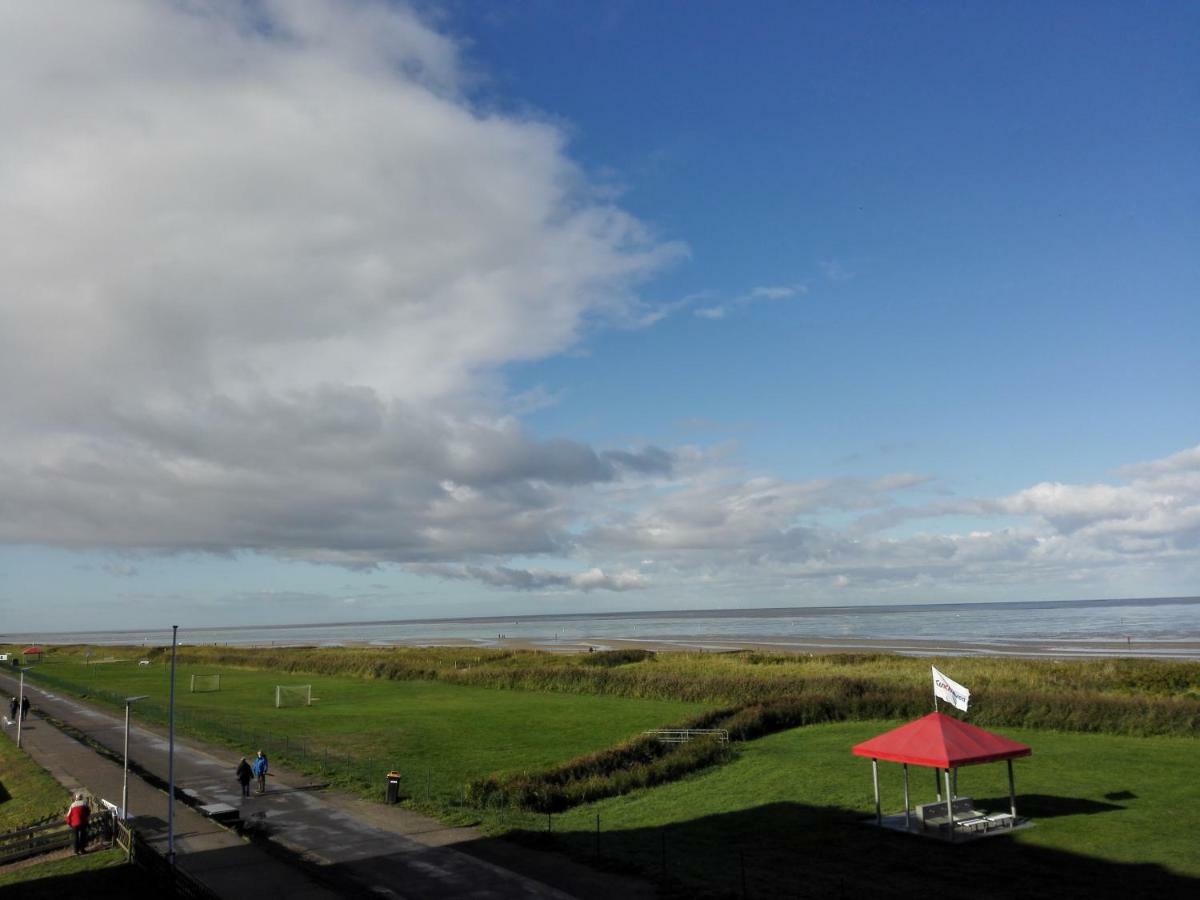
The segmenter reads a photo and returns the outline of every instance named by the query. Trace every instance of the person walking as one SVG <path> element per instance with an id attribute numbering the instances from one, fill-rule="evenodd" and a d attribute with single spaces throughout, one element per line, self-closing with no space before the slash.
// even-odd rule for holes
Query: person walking
<path id="1" fill-rule="evenodd" d="M 69 808 L 65 820 L 72 830 L 74 854 L 78 855 L 84 853 L 87 839 L 87 827 L 91 810 L 82 793 L 76 793 L 73 802 Z"/>
<path id="2" fill-rule="evenodd" d="M 246 758 L 242 757 L 236 769 L 236 777 L 242 788 L 242 797 L 250 797 L 250 784 L 252 777 L 252 769 Z"/>
<path id="3" fill-rule="evenodd" d="M 261 748 L 257 753 L 256 758 L 252 767 L 252 771 L 257 780 L 257 793 L 261 794 L 265 793 L 266 781 L 268 770 L 268 760 Z"/>
<path id="4" fill-rule="evenodd" d="M 30 702 L 27 695 L 22 695 L 20 706 L 21 719 L 25 719 L 28 715 L 30 708 Z"/>
<path id="5" fill-rule="evenodd" d="M 12 723 L 16 722 L 18 713 L 19 705 L 17 698 L 13 696 L 10 701 L 10 719 Z"/>

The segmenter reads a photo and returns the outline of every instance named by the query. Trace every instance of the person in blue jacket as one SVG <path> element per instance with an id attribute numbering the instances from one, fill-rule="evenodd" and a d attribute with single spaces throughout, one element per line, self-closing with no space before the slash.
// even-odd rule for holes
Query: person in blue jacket
<path id="1" fill-rule="evenodd" d="M 268 759 L 261 749 L 257 751 L 256 759 L 252 765 L 252 771 L 257 780 L 257 793 L 261 794 L 265 792 L 268 769 Z"/>

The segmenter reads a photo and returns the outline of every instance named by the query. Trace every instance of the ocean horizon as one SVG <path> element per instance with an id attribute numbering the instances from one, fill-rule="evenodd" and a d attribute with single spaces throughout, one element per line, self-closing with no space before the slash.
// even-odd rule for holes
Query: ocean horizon
<path id="1" fill-rule="evenodd" d="M 182 645 L 214 644 L 287 646 L 408 645 L 459 643 L 482 646 L 501 646 L 517 641 L 539 647 L 566 649 L 573 645 L 603 646 L 606 641 L 643 642 L 706 649 L 731 649 L 720 642 L 751 643 L 787 648 L 827 640 L 843 646 L 848 642 L 941 642 L 996 646 L 997 651 L 1060 642 L 1086 653 L 1089 644 L 1126 644 L 1184 645 L 1200 642 L 1200 596 L 1043 601 L 665 610 L 625 612 L 601 611 L 552 614 L 527 614 L 254 625 L 180 626 L 179 640 Z M 170 642 L 170 628 L 12 632 L 1 635 L 6 642 L 157 646 Z M 1147 654 L 1197 658 L 1195 651 L 1182 648 Z"/>

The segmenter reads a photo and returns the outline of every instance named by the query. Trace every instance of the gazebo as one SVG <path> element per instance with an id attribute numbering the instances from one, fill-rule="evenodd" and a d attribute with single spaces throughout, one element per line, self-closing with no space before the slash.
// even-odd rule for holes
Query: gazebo
<path id="1" fill-rule="evenodd" d="M 956 830 L 972 836 L 982 836 L 999 827 L 1009 830 L 1018 826 L 1012 759 L 1031 756 L 1030 747 L 939 712 L 934 713 L 854 746 L 851 751 L 856 755 L 871 759 L 874 787 L 876 825 L 909 832 L 913 831 L 908 772 L 909 764 L 935 769 L 934 781 L 938 791 L 938 803 L 917 806 L 918 831 L 924 833 L 933 825 L 940 832 L 944 826 L 949 840 L 954 841 Z M 956 798 L 958 767 L 1007 760 L 1010 809 L 1008 813 L 986 814 L 975 809 L 970 798 Z M 878 760 L 901 763 L 904 768 L 905 810 L 903 816 L 883 817 L 880 798 Z M 945 787 L 943 794 L 937 771 L 942 770 Z"/>
<path id="2" fill-rule="evenodd" d="M 35 657 L 40 660 L 43 653 L 43 647 L 36 645 L 25 648 L 21 653 L 27 657 Z"/>

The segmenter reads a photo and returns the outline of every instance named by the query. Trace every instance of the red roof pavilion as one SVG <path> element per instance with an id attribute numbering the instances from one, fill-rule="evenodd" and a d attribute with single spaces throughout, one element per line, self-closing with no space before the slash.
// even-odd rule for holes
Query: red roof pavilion
<path id="1" fill-rule="evenodd" d="M 993 733 L 940 712 L 933 712 L 919 719 L 853 746 L 852 754 L 871 759 L 875 799 L 876 824 L 884 826 L 879 786 L 878 761 L 883 760 L 902 764 L 904 769 L 904 794 L 905 808 L 902 827 L 898 824 L 886 826 L 910 832 L 912 822 L 909 786 L 908 766 L 913 765 L 935 769 L 934 779 L 939 793 L 938 803 L 917 807 L 922 831 L 931 819 L 926 818 L 926 809 L 944 806 L 946 837 L 953 842 L 957 828 L 976 830 L 979 826 L 989 833 L 994 822 L 1003 822 L 1009 828 L 1018 827 L 1012 759 L 1032 756 L 1032 749 L 1028 746 Z M 974 809 L 969 798 L 960 801 L 956 796 L 958 767 L 1007 760 L 1010 813 L 985 815 Z M 944 795 L 938 782 L 944 778 Z"/>
<path id="2" fill-rule="evenodd" d="M 862 757 L 935 768 L 946 769 L 1030 756 L 1033 750 L 1028 746 L 985 730 L 940 712 L 935 712 L 854 746 L 851 752 Z"/>

